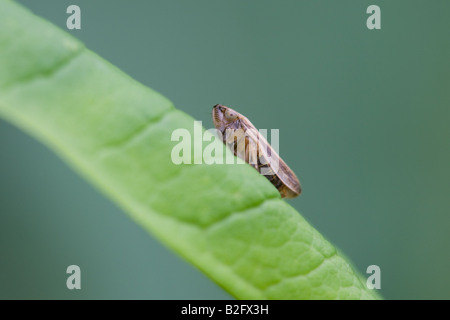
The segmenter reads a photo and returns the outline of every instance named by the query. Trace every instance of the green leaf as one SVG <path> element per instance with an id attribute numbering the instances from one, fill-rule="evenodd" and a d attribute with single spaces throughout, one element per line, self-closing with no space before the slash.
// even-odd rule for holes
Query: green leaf
<path id="1" fill-rule="evenodd" d="M 84 47 L 79 41 L 11 1 L 0 0 L 0 115 L 32 135 L 62 157 L 68 164 L 124 209 L 134 220 L 168 246 L 200 269 L 235 297 L 243 299 L 371 299 L 378 296 L 366 288 L 364 283 L 340 254 L 286 202 L 281 199 L 276 189 L 263 177 L 248 165 L 176 165 L 171 162 L 171 150 L 177 142 L 171 141 L 171 133 L 178 128 L 186 128 L 194 135 L 193 119 L 172 106 L 171 102 L 156 92 L 140 84 Z"/>

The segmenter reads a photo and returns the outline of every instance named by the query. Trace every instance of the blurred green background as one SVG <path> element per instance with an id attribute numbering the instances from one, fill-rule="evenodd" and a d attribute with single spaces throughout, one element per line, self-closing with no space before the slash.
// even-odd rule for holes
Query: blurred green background
<path id="1" fill-rule="evenodd" d="M 347 255 L 362 274 L 369 265 L 375 264 L 381 267 L 381 294 L 388 299 L 450 299 L 450 227 L 450 125 L 450 42 L 448 22 L 449 1 L 236 1 L 109 1 L 21 0 L 22 4 L 82 40 L 86 46 L 139 81 L 168 97 L 175 105 L 202 122 L 207 129 L 213 127 L 209 111 L 217 102 L 232 107 L 248 117 L 259 128 L 280 128 L 280 154 L 302 181 L 304 192 L 302 196 L 289 202 L 326 237 Z M 161 245 L 44 147 L 8 123 L 0 122 L 0 298 L 49 298 L 230 299 L 229 295 L 193 267 Z M 66 288 L 66 267 L 72 264 L 80 265 L 82 274 L 82 290 L 70 291 Z M 66 30 L 66 7 L 71 4 L 79 4 L 82 14 L 81 30 Z M 368 30 L 366 9 L 371 3 L 381 6 L 381 30 Z"/>

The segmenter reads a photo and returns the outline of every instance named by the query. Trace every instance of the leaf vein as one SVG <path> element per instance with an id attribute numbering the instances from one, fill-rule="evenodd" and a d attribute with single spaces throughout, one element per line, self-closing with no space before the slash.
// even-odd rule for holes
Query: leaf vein
<path id="1" fill-rule="evenodd" d="M 79 56 L 85 51 L 85 47 L 81 47 L 79 50 L 75 50 L 65 57 L 51 66 L 47 68 L 28 74 L 22 76 L 5 83 L 2 87 L 5 89 L 29 83 L 37 79 L 44 78 L 50 78 L 62 70 L 67 67 Z"/>

